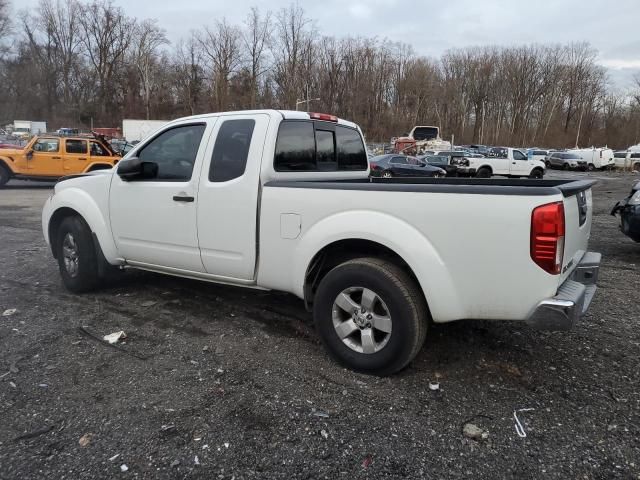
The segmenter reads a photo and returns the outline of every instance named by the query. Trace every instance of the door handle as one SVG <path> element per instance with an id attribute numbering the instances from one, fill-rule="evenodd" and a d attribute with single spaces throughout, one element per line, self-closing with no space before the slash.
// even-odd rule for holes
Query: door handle
<path id="1" fill-rule="evenodd" d="M 512 162 L 513 165 L 517 164 L 515 163 L 517 162 Z"/>
<path id="2" fill-rule="evenodd" d="M 82 160 L 86 161 L 88 159 L 84 157 L 79 157 L 78 160 Z"/>
<path id="3" fill-rule="evenodd" d="M 55 160 L 61 159 L 61 157 L 57 156 L 52 156 L 54 157 L 50 157 Z"/>
<path id="4" fill-rule="evenodd" d="M 193 196 L 189 196 L 175 195 L 174 197 L 173 195 L 173 200 L 177 202 L 183 202 L 190 203 L 194 202 L 194 198 Z"/>

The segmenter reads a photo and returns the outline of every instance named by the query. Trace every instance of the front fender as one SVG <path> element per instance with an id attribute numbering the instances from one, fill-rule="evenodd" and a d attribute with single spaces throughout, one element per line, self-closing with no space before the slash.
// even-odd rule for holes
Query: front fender
<path id="1" fill-rule="evenodd" d="M 305 232 L 297 244 L 292 276 L 293 286 L 299 296 L 303 298 L 303 288 L 308 268 L 314 256 L 326 246 L 341 240 L 362 239 L 378 243 L 388 248 L 400 256 L 413 271 L 428 302 L 432 316 L 435 321 L 445 321 L 463 318 L 462 302 L 458 299 L 458 293 L 446 265 L 430 241 L 417 229 L 403 220 L 385 213 L 362 210 L 355 210 L 336 214 L 322 219 Z"/>
<path id="2" fill-rule="evenodd" d="M 118 256 L 116 247 L 108 225 L 107 212 L 103 212 L 98 205 L 94 198 L 85 191 L 79 188 L 66 188 L 49 197 L 43 209 L 43 216 L 42 220 L 44 237 L 48 244 L 52 244 L 48 234 L 50 223 L 56 212 L 63 208 L 67 208 L 75 211 L 83 218 L 97 238 L 103 253 L 109 263 L 115 263 Z"/>

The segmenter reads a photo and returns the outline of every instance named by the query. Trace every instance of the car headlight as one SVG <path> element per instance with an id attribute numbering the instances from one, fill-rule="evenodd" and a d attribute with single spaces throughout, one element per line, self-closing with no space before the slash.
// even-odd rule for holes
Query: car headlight
<path id="1" fill-rule="evenodd" d="M 640 190 L 637 190 L 629 199 L 627 202 L 628 205 L 640 205 Z"/>

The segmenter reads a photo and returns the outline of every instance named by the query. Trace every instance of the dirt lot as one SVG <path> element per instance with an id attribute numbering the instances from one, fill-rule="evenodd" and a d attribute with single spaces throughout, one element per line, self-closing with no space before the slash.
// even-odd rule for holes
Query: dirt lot
<path id="1" fill-rule="evenodd" d="M 364 376 L 341 368 L 328 359 L 314 332 L 310 317 L 296 298 L 280 293 L 262 293 L 140 273 L 128 274 L 120 285 L 91 295 L 75 296 L 62 289 L 56 265 L 44 243 L 40 229 L 40 208 L 50 189 L 16 184 L 0 192 L 0 311 L 18 309 L 13 315 L 0 317 L 0 478 L 329 478 L 640 478 L 640 306 L 638 302 L 640 247 L 622 235 L 609 211 L 615 200 L 624 197 L 637 176 L 599 173 L 591 249 L 604 253 L 599 290 L 588 316 L 573 332 L 537 332 L 513 323 L 463 322 L 431 328 L 424 350 L 407 370 L 389 379 Z M 129 337 L 119 350 L 106 346 L 81 331 L 99 336 L 124 329 Z M 488 435 L 477 441 L 463 437 L 462 426 L 472 421 Z M 518 413 L 528 436 L 519 438 L 514 427 L 514 409 L 536 409 Z M 439 382 L 440 390 L 429 390 L 429 382 Z"/>

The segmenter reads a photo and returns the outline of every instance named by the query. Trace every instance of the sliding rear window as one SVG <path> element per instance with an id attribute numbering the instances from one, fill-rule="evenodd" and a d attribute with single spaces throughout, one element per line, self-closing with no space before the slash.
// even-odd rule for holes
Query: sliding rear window
<path id="1" fill-rule="evenodd" d="M 276 171 L 284 172 L 289 171 L 364 171 L 369 167 L 365 147 L 359 132 L 355 129 L 327 122 L 299 121 L 283 121 L 279 129 L 274 160 L 274 167 Z"/>

